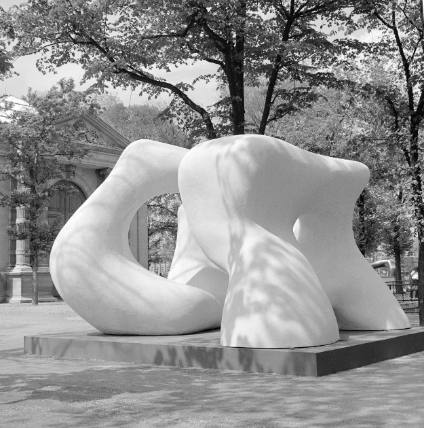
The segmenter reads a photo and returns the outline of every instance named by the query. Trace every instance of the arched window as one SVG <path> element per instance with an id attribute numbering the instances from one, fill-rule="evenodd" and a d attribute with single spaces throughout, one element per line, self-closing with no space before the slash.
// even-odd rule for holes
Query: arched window
<path id="1" fill-rule="evenodd" d="M 66 223 L 79 206 L 86 200 L 86 197 L 82 190 L 75 184 L 69 181 L 61 180 L 56 183 L 53 187 L 53 193 L 49 205 L 48 213 L 49 223 L 55 222 L 62 226 Z"/>

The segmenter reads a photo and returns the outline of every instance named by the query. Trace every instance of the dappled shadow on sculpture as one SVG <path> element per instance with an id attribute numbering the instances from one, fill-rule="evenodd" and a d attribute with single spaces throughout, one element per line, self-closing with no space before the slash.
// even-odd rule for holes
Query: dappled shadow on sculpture
<path id="1" fill-rule="evenodd" d="M 152 335 L 188 333 L 221 326 L 221 344 L 229 347 L 286 348 L 325 345 L 339 340 L 339 328 L 377 330 L 409 328 L 408 320 L 393 296 L 363 258 L 354 243 L 351 225 L 354 202 L 368 180 L 368 169 L 360 163 L 313 154 L 276 139 L 259 135 L 228 136 L 202 143 L 190 151 L 147 140 L 132 143 L 124 152 L 107 179 L 73 216 L 58 236 L 51 253 L 51 272 L 55 284 L 65 301 L 88 322 L 104 333 Z M 177 247 L 169 279 L 159 278 L 137 264 L 128 247 L 127 231 L 134 213 L 149 198 L 159 193 L 174 192 L 180 189 L 184 209 L 180 213 Z"/>
<path id="2" fill-rule="evenodd" d="M 357 162 L 331 158 L 310 153 L 274 138 L 254 135 L 243 135 L 223 138 L 203 143 L 190 151 L 182 160 L 179 171 L 179 187 L 190 228 L 202 250 L 213 262 L 229 273 L 229 285 L 223 311 L 221 344 L 227 346 L 272 347 L 289 347 L 314 346 L 335 341 L 338 337 L 338 322 L 343 329 L 383 330 L 409 327 L 408 320 L 391 293 L 359 253 L 354 242 L 351 225 L 354 202 L 367 182 L 369 173 L 366 166 Z M 295 235 L 292 230 L 297 221 Z"/>
<path id="3" fill-rule="evenodd" d="M 100 331 L 113 334 L 175 334 L 186 333 L 219 326 L 222 306 L 211 294 L 192 286 L 169 281 L 156 275 L 139 265 L 132 255 L 128 243 L 128 232 L 130 223 L 139 207 L 147 200 L 158 194 L 177 191 L 177 171 L 180 160 L 187 153 L 186 149 L 150 141 L 139 141 L 132 144 L 124 151 L 113 170 L 104 182 L 85 202 L 60 232 L 53 246 L 50 259 L 50 267 L 53 280 L 63 299 L 81 316 Z"/>

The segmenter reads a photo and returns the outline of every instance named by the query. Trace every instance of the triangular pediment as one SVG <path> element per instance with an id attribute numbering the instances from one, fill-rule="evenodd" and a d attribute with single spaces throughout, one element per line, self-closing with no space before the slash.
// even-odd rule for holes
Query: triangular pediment
<path id="1" fill-rule="evenodd" d="M 122 151 L 130 142 L 127 138 L 122 135 L 107 123 L 96 115 L 88 114 L 85 114 L 79 117 L 79 119 L 83 120 L 88 129 L 94 137 L 94 140 L 92 146 L 95 151 L 95 146 L 107 147 L 111 149 Z M 57 126 L 65 123 L 75 121 L 78 117 L 70 116 L 64 118 L 57 122 Z"/>

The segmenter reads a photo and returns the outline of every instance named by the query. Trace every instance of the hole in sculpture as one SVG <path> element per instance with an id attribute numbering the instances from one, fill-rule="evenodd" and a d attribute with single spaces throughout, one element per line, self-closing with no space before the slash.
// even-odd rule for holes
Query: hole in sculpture
<path id="1" fill-rule="evenodd" d="M 129 241 L 130 247 L 134 256 L 144 268 L 148 266 L 149 270 L 163 277 L 167 277 L 174 253 L 178 227 L 178 219 L 177 215 L 181 202 L 180 197 L 178 193 L 166 193 L 154 197 L 148 201 L 140 208 L 133 220 L 129 232 Z"/>

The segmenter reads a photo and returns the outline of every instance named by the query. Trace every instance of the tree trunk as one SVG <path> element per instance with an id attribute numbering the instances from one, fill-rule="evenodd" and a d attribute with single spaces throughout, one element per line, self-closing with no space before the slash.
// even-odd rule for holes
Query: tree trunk
<path id="1" fill-rule="evenodd" d="M 38 257 L 34 257 L 34 261 L 32 267 L 32 304 L 34 305 L 38 305 L 39 301 L 39 297 L 38 276 Z"/>
<path id="2" fill-rule="evenodd" d="M 357 246 L 364 257 L 366 256 L 367 248 L 366 228 L 365 219 L 366 190 L 364 189 L 361 193 L 357 201 L 358 210 L 359 230 Z"/>
<path id="3" fill-rule="evenodd" d="M 418 301 L 419 321 L 420 325 L 424 325 L 424 203 L 422 191 L 422 187 L 421 166 L 419 160 L 419 121 L 414 115 L 411 117 L 410 130 L 410 167 L 412 178 L 412 187 L 415 216 L 415 220 L 417 225 L 418 247 Z"/>
<path id="4" fill-rule="evenodd" d="M 402 275 L 401 256 L 401 252 L 399 242 L 399 238 L 400 237 L 396 236 L 393 248 L 394 253 L 395 265 L 395 275 L 396 293 L 403 293 Z"/>
<path id="5" fill-rule="evenodd" d="M 419 325 L 422 326 L 424 325 L 424 285 L 423 287 L 424 279 L 424 238 L 422 230 L 418 235 L 419 242 L 418 251 L 418 301 L 419 321 Z"/>
<path id="6" fill-rule="evenodd" d="M 277 81 L 278 77 L 279 69 L 279 64 L 281 60 L 281 56 L 277 55 L 274 66 L 270 74 L 264 104 L 261 120 L 258 131 L 259 134 L 265 134 L 266 129 L 271 109 L 272 103 L 272 99 Z"/>
<path id="7" fill-rule="evenodd" d="M 276 85 L 277 85 L 279 72 L 281 67 L 282 56 L 279 52 L 276 56 L 274 60 L 273 66 L 269 75 L 266 94 L 264 104 L 261 120 L 258 131 L 259 134 L 265 134 L 266 128 L 267 127 L 270 113 L 273 102 L 273 97 Z M 290 15 L 287 19 L 285 27 L 282 34 L 282 42 L 286 42 L 289 40 L 290 34 L 293 24 L 295 20 L 294 15 L 294 2 L 291 2 Z"/>
<path id="8" fill-rule="evenodd" d="M 233 135 L 245 134 L 245 123 L 244 100 L 239 101 L 239 96 L 232 96 L 232 108 L 233 112 L 232 116 L 233 124 Z"/>
<path id="9" fill-rule="evenodd" d="M 244 69 L 243 60 L 234 60 L 231 66 L 232 70 L 228 74 L 228 79 L 231 104 L 231 114 L 233 133 L 234 135 L 243 134 L 245 133 L 245 109 L 244 102 L 245 104 L 244 95 Z M 241 52 L 236 55 L 243 55 Z"/>
<path id="10" fill-rule="evenodd" d="M 236 135 L 245 133 L 245 119 L 244 96 L 244 76 L 238 70 L 236 71 L 235 69 L 239 69 L 240 65 L 233 65 L 233 70 L 230 71 L 231 75 L 228 79 L 229 83 L 229 87 L 231 103 L 231 117 L 233 134 Z"/>
<path id="11" fill-rule="evenodd" d="M 245 66 L 244 68 L 245 56 L 245 30 L 247 9 L 246 0 L 240 0 L 237 5 L 237 15 L 240 20 L 240 25 L 235 32 L 235 41 L 234 46 L 230 46 L 225 52 L 225 74 L 227 78 L 231 107 L 231 117 L 233 132 L 234 135 L 245 133 L 245 107 L 244 80 Z"/>
<path id="12" fill-rule="evenodd" d="M 393 227 L 394 231 L 393 250 L 395 261 L 395 275 L 396 293 L 403 293 L 402 275 L 401 254 L 402 256 L 401 245 L 401 231 L 400 233 L 401 228 L 400 221 L 396 220 Z M 398 204 L 402 206 L 403 194 L 403 190 L 401 186 L 397 196 Z"/>

